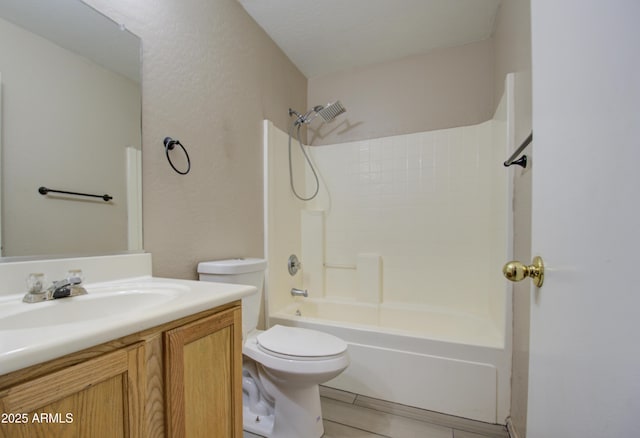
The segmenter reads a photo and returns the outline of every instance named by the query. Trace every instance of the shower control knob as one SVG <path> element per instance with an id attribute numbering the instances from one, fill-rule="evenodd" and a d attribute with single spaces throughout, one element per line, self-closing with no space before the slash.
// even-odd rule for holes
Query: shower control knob
<path id="1" fill-rule="evenodd" d="M 511 281 L 516 282 L 520 281 L 527 277 L 530 277 L 536 286 L 540 288 L 543 284 L 544 278 L 544 264 L 542 258 L 536 255 L 533 260 L 532 264 L 528 266 L 518 261 L 511 261 L 505 264 L 503 268 L 503 273 L 506 278 Z"/>
<path id="2" fill-rule="evenodd" d="M 301 263 L 295 254 L 292 254 L 289 258 L 287 263 L 288 271 L 291 276 L 294 276 L 298 271 L 301 267 Z"/>

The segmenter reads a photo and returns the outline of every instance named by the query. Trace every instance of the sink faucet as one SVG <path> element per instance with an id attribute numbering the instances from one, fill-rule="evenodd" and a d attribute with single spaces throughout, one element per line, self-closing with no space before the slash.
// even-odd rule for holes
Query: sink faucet
<path id="1" fill-rule="evenodd" d="M 81 277 L 68 277 L 70 278 L 54 282 L 48 289 L 43 289 L 41 283 L 39 282 L 31 286 L 29 290 L 23 298 L 23 302 L 32 303 L 87 294 L 86 289 L 81 285 L 82 281 Z"/>
<path id="2" fill-rule="evenodd" d="M 82 281 L 80 277 L 72 277 L 67 279 L 56 282 L 49 288 L 51 291 L 51 299 L 56 299 L 87 294 L 86 289 L 80 285 Z"/>
<path id="3" fill-rule="evenodd" d="M 294 288 L 292 288 L 291 291 L 291 295 L 293 296 L 297 296 L 308 297 L 308 293 L 306 289 L 305 290 Z"/>

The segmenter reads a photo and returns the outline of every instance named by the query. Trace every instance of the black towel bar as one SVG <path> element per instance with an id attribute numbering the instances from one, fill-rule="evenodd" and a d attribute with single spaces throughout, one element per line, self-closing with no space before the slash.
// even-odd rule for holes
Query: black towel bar
<path id="1" fill-rule="evenodd" d="M 49 193 L 49 192 L 67 194 L 79 196 L 92 197 L 100 198 L 107 202 L 113 199 L 113 197 L 107 194 L 102 195 L 98 195 L 82 193 L 66 191 L 50 189 L 42 186 L 38 190 L 39 194 L 45 195 Z"/>
<path id="2" fill-rule="evenodd" d="M 532 131 L 527 138 L 523 142 L 514 152 L 503 164 L 506 167 L 508 167 L 515 164 L 525 168 L 527 167 L 527 157 L 528 156 L 524 155 L 520 158 L 516 160 L 515 158 L 532 142 L 533 134 Z"/>

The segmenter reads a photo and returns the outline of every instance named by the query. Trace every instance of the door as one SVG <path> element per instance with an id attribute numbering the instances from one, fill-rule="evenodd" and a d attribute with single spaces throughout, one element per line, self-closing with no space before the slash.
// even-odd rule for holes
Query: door
<path id="1" fill-rule="evenodd" d="M 528 416 L 527 438 L 580 437 L 629 437 L 639 435 L 640 394 L 640 281 L 638 277 L 640 256 L 640 36 L 640 3 L 636 0 L 589 1 L 579 0 L 532 0 L 532 61 L 534 150 L 532 236 L 532 253 L 543 257 L 546 265 L 545 284 L 532 294 Z"/>

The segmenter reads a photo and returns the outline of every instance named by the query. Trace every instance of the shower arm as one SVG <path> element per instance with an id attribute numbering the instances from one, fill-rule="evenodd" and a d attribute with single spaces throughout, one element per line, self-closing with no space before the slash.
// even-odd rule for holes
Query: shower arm
<path id="1" fill-rule="evenodd" d="M 289 108 L 288 113 L 290 117 L 294 115 L 296 116 L 296 120 L 302 120 L 303 118 L 303 116 L 299 113 L 291 108 Z"/>
<path id="2" fill-rule="evenodd" d="M 311 123 L 319 114 L 319 112 L 324 108 L 321 106 L 316 106 L 308 111 L 303 115 L 294 110 L 289 107 L 289 116 L 296 115 L 296 120 L 294 121 L 294 125 L 302 125 Z"/>
<path id="3" fill-rule="evenodd" d="M 293 123 L 293 126 L 301 125 L 307 123 L 308 123 L 307 118 L 310 114 L 310 113 L 314 111 L 311 110 L 303 115 L 294 110 L 290 108 L 289 109 L 289 116 L 295 116 L 296 118 Z"/>

